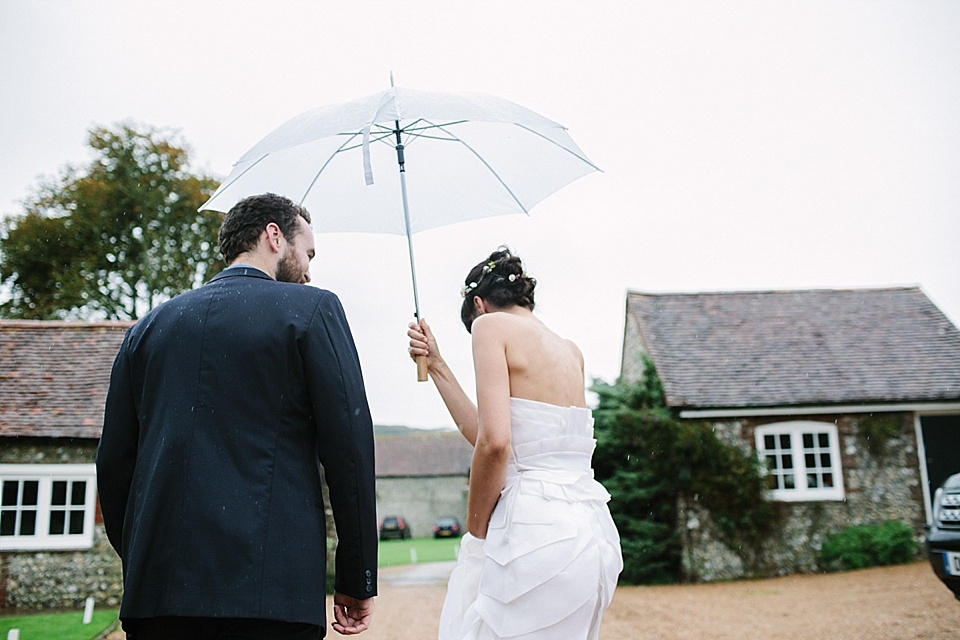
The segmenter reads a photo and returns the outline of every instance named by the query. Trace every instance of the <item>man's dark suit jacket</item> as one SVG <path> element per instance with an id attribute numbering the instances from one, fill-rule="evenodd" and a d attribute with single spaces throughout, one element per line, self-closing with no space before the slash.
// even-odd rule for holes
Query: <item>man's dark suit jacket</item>
<path id="1" fill-rule="evenodd" d="M 101 508 L 108 538 L 122 559 L 125 586 L 120 618 L 175 616 L 262 618 L 325 625 L 325 524 L 320 463 L 326 476 L 339 539 L 336 555 L 336 590 L 361 599 L 376 595 L 377 543 L 372 425 L 356 349 L 339 300 L 333 293 L 309 286 L 278 282 L 256 269 L 233 266 L 202 287 L 174 298 L 150 312 L 128 330 L 113 367 L 97 459 L 97 474 Z"/>

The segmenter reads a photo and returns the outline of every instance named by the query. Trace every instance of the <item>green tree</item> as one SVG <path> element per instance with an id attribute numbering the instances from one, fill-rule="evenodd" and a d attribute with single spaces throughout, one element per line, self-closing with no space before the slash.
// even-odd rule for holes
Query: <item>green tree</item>
<path id="1" fill-rule="evenodd" d="M 126 122 L 111 129 L 96 127 L 89 132 L 88 144 L 95 158 L 84 167 L 67 167 L 58 178 L 39 184 L 34 197 L 24 203 L 24 213 L 7 218 L 0 241 L 0 277 L 5 293 L 0 312 L 5 317 L 33 319 L 135 319 L 158 303 L 203 282 L 220 264 L 215 241 L 221 217 L 210 213 L 197 213 L 197 209 L 216 189 L 215 179 L 190 172 L 188 149 L 172 132 Z"/>
<path id="2" fill-rule="evenodd" d="M 621 578 L 624 583 L 642 584 L 676 582 L 681 578 L 682 533 L 678 528 L 678 506 L 681 502 L 696 503 L 708 511 L 721 541 L 750 563 L 755 562 L 754 552 L 774 525 L 776 514 L 764 495 L 764 477 L 755 458 L 720 440 L 707 423 L 676 419 L 664 402 L 662 386 L 650 359 L 645 357 L 643 374 L 638 382 L 628 385 L 618 382 L 612 385 L 594 381 L 593 389 L 600 399 L 594 415 L 597 446 L 593 459 L 595 474 L 612 496 L 610 508 L 620 533 L 625 566 Z"/>

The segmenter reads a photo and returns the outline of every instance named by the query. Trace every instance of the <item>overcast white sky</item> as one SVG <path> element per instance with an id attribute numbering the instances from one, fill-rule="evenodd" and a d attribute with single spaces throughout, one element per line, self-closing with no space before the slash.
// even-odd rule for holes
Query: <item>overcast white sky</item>
<path id="1" fill-rule="evenodd" d="M 391 69 L 400 87 L 439 91 L 481 91 L 510 99 L 565 125 L 581 148 L 601 169 L 552 195 L 526 216 L 491 218 L 415 235 L 422 312 L 440 337 L 442 350 L 472 394 L 469 337 L 459 324 L 459 288 L 466 270 L 503 242 L 511 245 L 538 279 L 538 313 L 547 324 L 582 346 L 589 376 L 613 381 L 619 369 L 626 292 L 832 288 L 919 285 L 956 324 L 960 320 L 960 3 L 952 1 L 788 2 L 509 1 L 457 2 L 187 2 L 0 0 L 0 214 L 16 213 L 40 175 L 56 175 L 64 164 L 88 161 L 85 140 L 88 128 L 128 120 L 177 129 L 192 148 L 196 168 L 223 177 L 250 146 L 288 118 L 315 106 L 353 99 L 387 88 Z M 435 428 L 452 424 L 431 384 L 418 382 L 406 352 L 405 326 L 414 312 L 405 243 L 401 236 L 318 235 L 313 284 L 336 291 L 343 300 L 361 356 L 375 422 Z"/>

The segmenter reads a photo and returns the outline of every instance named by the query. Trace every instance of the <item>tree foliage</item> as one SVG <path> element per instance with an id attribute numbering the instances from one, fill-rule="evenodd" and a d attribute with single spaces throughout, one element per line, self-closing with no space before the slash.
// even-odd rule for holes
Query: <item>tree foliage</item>
<path id="1" fill-rule="evenodd" d="M 83 318 L 88 319 L 135 319 L 151 307 L 204 281 L 220 265 L 215 242 L 220 219 L 216 214 L 196 212 L 199 206 L 211 195 L 217 184 L 214 179 L 190 172 L 188 150 L 171 132 L 127 123 L 111 128 L 93 128 L 87 140 L 95 158 L 85 167 L 67 167 L 57 179 L 41 183 L 33 197 L 24 203 L 24 213 L 6 219 L 0 239 L 0 279 L 6 293 L 0 312 L 5 317 L 33 319 Z"/>
<path id="2" fill-rule="evenodd" d="M 643 584 L 675 582 L 681 578 L 682 533 L 678 523 L 678 505 L 683 501 L 695 503 L 709 512 L 720 539 L 735 551 L 755 549 L 776 521 L 773 506 L 764 498 L 764 478 L 755 458 L 720 440 L 707 423 L 676 419 L 665 405 L 662 386 L 651 361 L 647 357 L 641 380 L 632 385 L 595 382 L 593 388 L 600 400 L 594 413 L 597 447 L 593 458 L 595 474 L 612 496 L 610 508 L 620 533 L 625 565 L 620 579 L 626 583 Z"/>

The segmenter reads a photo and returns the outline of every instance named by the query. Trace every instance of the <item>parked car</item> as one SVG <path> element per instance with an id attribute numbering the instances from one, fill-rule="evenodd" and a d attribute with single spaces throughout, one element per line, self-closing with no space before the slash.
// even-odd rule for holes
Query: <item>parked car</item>
<path id="1" fill-rule="evenodd" d="M 960 601 L 960 474 L 953 474 L 935 492 L 933 503 L 933 521 L 928 530 L 926 540 L 930 563 L 935 573 Z"/>
<path id="2" fill-rule="evenodd" d="M 387 516 L 381 521 L 379 529 L 379 536 L 380 540 L 384 540 L 392 538 L 401 539 L 406 539 L 411 537 L 411 532 L 408 524 L 402 516 Z"/>
<path id="3" fill-rule="evenodd" d="M 436 520 L 433 527 L 433 538 L 448 537 L 460 537 L 462 530 L 459 520 L 453 517 L 441 517 Z"/>

